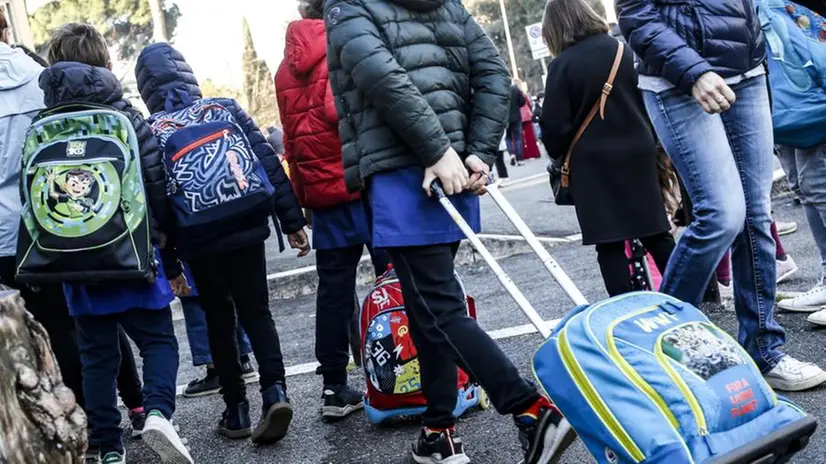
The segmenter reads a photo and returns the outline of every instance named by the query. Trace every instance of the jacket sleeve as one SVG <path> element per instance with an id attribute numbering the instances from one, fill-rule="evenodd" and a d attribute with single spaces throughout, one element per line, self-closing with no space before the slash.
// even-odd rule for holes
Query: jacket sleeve
<path id="1" fill-rule="evenodd" d="M 273 149 L 249 114 L 244 111 L 235 100 L 219 100 L 219 102 L 232 113 L 237 122 L 245 133 L 255 155 L 259 160 L 264 168 L 271 183 L 275 190 L 274 211 L 278 218 L 283 232 L 288 235 L 299 231 L 307 224 L 291 185 Z"/>
<path id="2" fill-rule="evenodd" d="M 135 129 L 139 144 L 141 169 L 148 203 L 154 224 L 155 233 L 164 234 L 167 238 L 166 246 L 161 251 L 161 259 L 165 274 L 168 279 L 174 279 L 182 273 L 181 265 L 176 252 L 174 243 L 170 241 L 172 236 L 169 232 L 170 221 L 172 220 L 171 205 L 166 190 L 166 173 L 163 159 L 163 155 L 160 151 L 158 141 L 149 124 L 138 111 L 131 106 L 127 106 L 125 110 L 129 116 Z M 156 244 L 160 244 L 160 237 L 156 235 L 155 240 Z"/>
<path id="3" fill-rule="evenodd" d="M 464 30 L 470 65 L 470 82 L 472 89 L 472 107 L 468 132 L 468 154 L 476 155 L 489 165 L 493 165 L 496 159 L 498 148 L 508 120 L 510 103 L 510 77 L 496 47 L 468 12 L 465 22 Z"/>
<path id="4" fill-rule="evenodd" d="M 388 49 L 370 15 L 362 5 L 362 0 L 334 0 L 325 2 L 325 18 L 329 50 L 335 56 L 345 72 L 354 82 L 361 94 L 378 112 L 386 123 L 413 153 L 424 167 L 429 167 L 436 163 L 450 146 L 450 142 L 437 116 L 419 90 L 411 82 L 405 70 L 398 63 Z"/>
<path id="5" fill-rule="evenodd" d="M 543 143 L 550 157 L 554 159 L 558 159 L 564 156 L 573 137 L 575 131 L 573 117 L 574 118 L 565 77 L 557 62 L 552 61 L 548 69 L 545 93 L 545 104 L 553 106 L 542 112 L 540 123 Z"/>
<path id="6" fill-rule="evenodd" d="M 712 70 L 712 66 L 681 37 L 663 21 L 654 3 L 655 0 L 616 0 L 619 25 L 630 46 L 646 65 L 662 70 L 663 76 L 686 94 L 690 96 L 693 85 L 699 77 Z"/>

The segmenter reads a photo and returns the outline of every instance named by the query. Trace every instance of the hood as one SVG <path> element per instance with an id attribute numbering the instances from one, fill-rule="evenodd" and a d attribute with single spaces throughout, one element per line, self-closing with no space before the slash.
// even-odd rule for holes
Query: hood
<path id="1" fill-rule="evenodd" d="M 10 47 L 4 43 L 0 43 L 0 90 L 11 90 L 22 86 L 33 80 L 44 69 L 31 58 L 21 49 Z"/>
<path id="2" fill-rule="evenodd" d="M 440 7 L 444 4 L 446 0 L 389 0 L 389 1 L 405 8 L 409 10 L 420 11 L 425 12 L 434 10 Z"/>
<path id="3" fill-rule="evenodd" d="M 39 84 L 44 93 L 44 102 L 48 108 L 67 103 L 81 101 L 109 105 L 122 99 L 123 95 L 121 84 L 113 73 L 107 69 L 76 62 L 60 62 L 45 69 L 40 75 Z"/>
<path id="4" fill-rule="evenodd" d="M 163 111 L 175 111 L 190 105 L 202 97 L 198 82 L 191 68 L 186 62 L 182 54 L 167 43 L 157 43 L 144 48 L 137 60 L 135 71 L 138 89 L 142 99 L 151 113 L 157 113 Z"/>
<path id="5" fill-rule="evenodd" d="M 294 74 L 302 76 L 309 74 L 319 63 L 326 58 L 326 41 L 324 20 L 315 19 L 303 19 L 289 24 L 286 35 L 285 62 Z"/>

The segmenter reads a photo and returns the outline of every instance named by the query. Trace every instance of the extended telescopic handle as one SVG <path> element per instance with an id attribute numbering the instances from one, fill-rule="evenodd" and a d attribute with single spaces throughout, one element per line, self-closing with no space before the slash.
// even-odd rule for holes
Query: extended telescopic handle
<path id="1" fill-rule="evenodd" d="M 551 331 L 545 322 L 535 309 L 498 263 L 476 234 L 454 206 L 444 192 L 439 180 L 435 180 L 430 186 L 430 190 L 450 216 L 459 227 L 476 250 L 492 270 L 497 278 L 514 300 L 523 312 L 530 320 L 544 338 L 550 338 Z"/>

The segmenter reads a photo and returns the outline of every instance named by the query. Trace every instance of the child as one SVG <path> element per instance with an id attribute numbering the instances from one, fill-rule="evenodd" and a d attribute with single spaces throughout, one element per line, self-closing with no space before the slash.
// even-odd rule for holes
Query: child
<path id="1" fill-rule="evenodd" d="M 154 283 L 143 281 L 115 281 L 97 285 L 63 284 L 70 312 L 76 321 L 83 373 L 83 386 L 90 431 L 89 438 L 90 448 L 99 450 L 99 462 L 114 464 L 126 462 L 122 440 L 121 415 L 117 407 L 115 385 L 121 353 L 119 349 L 118 325 L 122 326 L 139 348 L 143 359 L 144 407 L 147 415 L 142 438 L 164 463 L 193 463 L 192 458 L 170 422 L 175 406 L 176 378 L 178 366 L 178 345 L 174 334 L 169 304 L 174 297 L 167 278 L 173 279 L 175 287 L 185 286 L 179 263 L 170 250 L 164 250 L 165 259 Z M 163 242 L 161 231 L 165 230 L 168 205 L 165 193 L 165 176 L 155 137 L 139 112 L 125 100 L 118 80 L 112 72 L 107 45 L 102 35 L 90 25 L 73 23 L 58 28 L 53 35 L 49 50 L 50 67 L 43 71 L 40 82 L 48 109 L 71 102 L 108 105 L 128 115 L 138 136 L 141 165 L 147 196 L 153 215 L 155 243 Z M 78 172 L 77 185 L 68 186 L 68 205 L 84 206 L 73 202 L 83 188 L 83 176 Z"/>
<path id="2" fill-rule="evenodd" d="M 409 322 L 409 331 L 418 350 L 423 393 L 428 403 L 419 440 L 411 452 L 416 463 L 470 463 L 456 432 L 453 412 L 457 399 L 457 363 L 487 391 L 498 412 L 514 416 L 527 464 L 554 461 L 576 437 L 566 419 L 522 376 L 492 339 L 468 315 L 461 286 L 454 274 L 453 260 L 463 234 L 439 204 L 425 194 L 437 178 L 459 211 L 476 230 L 480 228 L 479 201 L 475 194 L 482 194 L 508 117 L 509 75 L 493 43 L 458 0 L 415 3 L 415 9 L 402 6 L 412 2 L 382 2 L 380 9 L 370 0 L 329 0 L 324 3 L 330 81 L 338 112 L 346 185 L 351 192 L 367 189 L 372 215 L 372 246 L 387 248 L 401 283 Z"/>
<path id="3" fill-rule="evenodd" d="M 244 438 L 250 436 L 255 443 L 270 443 L 280 440 L 286 435 L 293 413 L 286 393 L 285 372 L 278 336 L 270 310 L 264 241 L 271 235 L 267 217 L 240 217 L 218 237 L 178 237 L 178 241 L 187 245 L 183 258 L 187 260 L 200 293 L 202 306 L 206 316 L 211 351 L 218 374 L 226 407 L 218 426 L 218 432 L 230 438 Z M 201 92 L 195 76 L 182 55 L 167 43 L 150 45 L 141 52 L 136 65 L 138 89 L 144 102 L 156 118 L 160 112 L 176 112 L 190 107 L 201 98 Z M 271 147 L 253 120 L 234 100 L 219 98 L 211 101 L 227 110 L 245 134 L 251 149 L 264 168 L 275 190 L 274 210 L 292 248 L 300 249 L 300 257 L 309 253 L 309 242 L 303 229 L 306 223 L 289 182 Z M 252 431 L 249 409 L 236 340 L 236 312 L 238 320 L 250 339 L 259 369 L 263 408 L 258 426 Z"/>

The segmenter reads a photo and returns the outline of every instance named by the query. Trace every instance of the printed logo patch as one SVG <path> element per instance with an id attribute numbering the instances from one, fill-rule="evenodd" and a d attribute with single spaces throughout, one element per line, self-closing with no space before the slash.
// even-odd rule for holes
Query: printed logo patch
<path id="1" fill-rule="evenodd" d="M 84 157 L 86 153 L 86 141 L 78 140 L 74 141 L 70 141 L 67 143 L 66 154 L 67 157 Z"/>
<path id="2" fill-rule="evenodd" d="M 327 15 L 327 20 L 330 25 L 333 26 L 337 24 L 341 13 L 341 11 L 340 7 L 335 7 L 331 9 L 330 10 Z"/>

